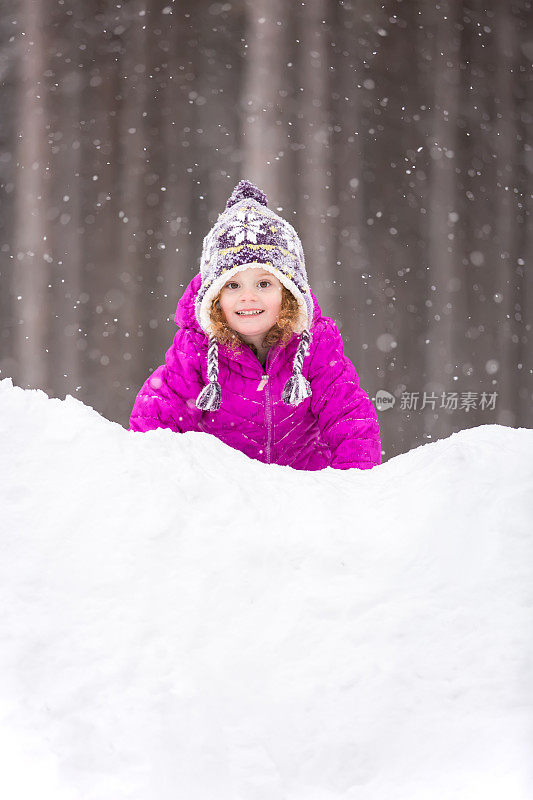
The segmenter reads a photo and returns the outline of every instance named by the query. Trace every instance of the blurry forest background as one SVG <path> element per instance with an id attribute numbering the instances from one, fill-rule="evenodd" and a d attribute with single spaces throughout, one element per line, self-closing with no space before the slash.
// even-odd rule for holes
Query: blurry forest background
<path id="1" fill-rule="evenodd" d="M 533 17 L 529 0 L 446 1 L 404 0 L 233 0 L 229 3 L 206 0 L 4 0 L 0 22 L 0 376 L 60 398 L 70 393 L 126 427 L 137 389 L 163 359 L 175 333 L 174 313 L 179 296 L 198 270 L 202 241 L 240 178 L 247 178 L 265 190 L 271 207 L 290 220 L 302 238 L 311 286 L 325 314 L 335 318 L 362 385 L 373 399 L 380 390 L 395 396 L 394 407 L 379 411 L 384 459 L 451 432 L 488 422 L 533 428 L 532 311 L 533 199 Z"/>

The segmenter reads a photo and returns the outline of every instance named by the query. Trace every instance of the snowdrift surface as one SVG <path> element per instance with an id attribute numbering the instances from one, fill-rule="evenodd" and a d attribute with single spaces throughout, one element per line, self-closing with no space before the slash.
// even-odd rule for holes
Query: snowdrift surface
<path id="1" fill-rule="evenodd" d="M 442 800 L 446 798 L 532 800 L 533 786 L 533 431 L 485 425 L 415 449 L 369 471 L 303 473 L 252 461 L 205 433 L 132 433 L 68 396 L 64 402 L 17 388 L 7 379 L 0 381 L 0 796 L 14 800 Z"/>

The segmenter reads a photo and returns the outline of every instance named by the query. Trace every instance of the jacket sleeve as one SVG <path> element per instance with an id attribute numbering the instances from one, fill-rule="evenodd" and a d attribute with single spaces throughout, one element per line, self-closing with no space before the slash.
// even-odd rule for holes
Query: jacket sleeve
<path id="1" fill-rule="evenodd" d="M 165 364 L 157 368 L 145 382 L 138 393 L 131 413 L 128 430 L 143 432 L 161 427 L 181 433 L 196 429 L 203 412 L 195 406 L 196 399 L 204 385 L 200 369 L 200 353 L 194 332 L 180 328 L 175 335 L 173 343 L 165 355 Z"/>
<path id="2" fill-rule="evenodd" d="M 336 324 L 327 318 L 322 332 L 317 332 L 318 340 L 310 366 L 308 379 L 312 388 L 311 409 L 317 419 L 322 439 L 329 447 L 332 453 L 331 467 L 339 469 L 369 469 L 382 463 L 378 416 L 369 396 L 360 386 L 355 368 L 350 360 L 344 354 L 342 337 Z"/>

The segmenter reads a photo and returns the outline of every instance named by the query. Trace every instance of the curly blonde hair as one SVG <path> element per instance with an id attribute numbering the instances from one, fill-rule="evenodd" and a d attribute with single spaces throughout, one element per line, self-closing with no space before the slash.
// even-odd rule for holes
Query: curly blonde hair
<path id="1" fill-rule="evenodd" d="M 292 336 L 299 313 L 297 300 L 294 296 L 286 287 L 282 285 L 282 296 L 281 307 L 277 321 L 266 333 L 262 343 L 262 347 L 270 347 L 278 343 L 285 346 Z M 221 293 L 220 291 L 211 303 L 210 317 L 213 334 L 219 342 L 234 350 L 240 350 L 241 345 L 247 344 L 236 331 L 231 328 L 228 324 L 219 302 Z M 252 344 L 248 345 L 252 350 L 257 356 L 257 348 Z"/>

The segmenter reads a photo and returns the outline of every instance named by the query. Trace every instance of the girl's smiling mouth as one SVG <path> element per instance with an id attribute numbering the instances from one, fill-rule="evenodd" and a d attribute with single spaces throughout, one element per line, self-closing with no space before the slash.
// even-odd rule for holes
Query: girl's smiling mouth
<path id="1" fill-rule="evenodd" d="M 250 309 L 248 310 L 242 310 L 234 312 L 238 315 L 247 316 L 256 316 L 262 313 L 263 313 L 264 310 L 254 309 Z"/>

